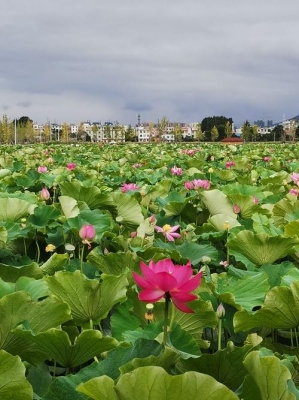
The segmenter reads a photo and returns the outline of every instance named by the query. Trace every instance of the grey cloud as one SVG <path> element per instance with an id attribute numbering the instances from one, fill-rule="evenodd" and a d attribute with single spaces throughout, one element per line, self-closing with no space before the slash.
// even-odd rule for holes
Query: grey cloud
<path id="1" fill-rule="evenodd" d="M 209 115 L 225 115 L 241 122 L 246 119 L 260 119 L 263 114 L 274 120 L 280 119 L 283 112 L 288 117 L 298 114 L 297 72 L 299 61 L 296 37 L 299 33 L 297 0 L 289 0 L 288 5 L 278 0 L 252 0 L 249 4 L 235 0 L 224 2 L 220 0 L 189 0 L 185 2 L 162 0 L 143 2 L 139 0 L 104 2 L 93 0 L 79 1 L 53 0 L 49 2 L 15 0 L 12 8 L 10 0 L 1 0 L 0 13 L 5 16 L 0 27 L 0 88 L 7 103 L 16 105 L 10 109 L 14 116 L 27 103 L 33 119 L 77 119 L 79 112 L 90 113 L 84 119 L 106 120 L 110 119 L 128 123 L 136 121 L 136 112 L 140 112 L 145 120 L 156 120 L 164 115 L 173 120 L 197 121 Z"/>

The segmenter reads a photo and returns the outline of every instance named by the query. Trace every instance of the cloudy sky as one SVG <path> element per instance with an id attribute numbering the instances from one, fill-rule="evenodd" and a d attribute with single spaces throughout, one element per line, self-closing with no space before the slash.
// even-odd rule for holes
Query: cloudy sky
<path id="1" fill-rule="evenodd" d="M 299 0 L 183 0 L 17 0 L 0 0 L 1 21 L 0 28 L 0 99 L 1 115 L 5 114 L 11 119 L 28 116 L 36 122 L 78 123 L 82 121 L 117 121 L 122 124 L 136 124 L 138 113 L 142 122 L 149 121 L 156 122 L 164 116 L 174 122 L 197 122 L 208 116 L 221 115 L 232 118 L 238 127 L 247 119 L 252 122 L 257 119 L 279 121 L 299 115 Z"/>

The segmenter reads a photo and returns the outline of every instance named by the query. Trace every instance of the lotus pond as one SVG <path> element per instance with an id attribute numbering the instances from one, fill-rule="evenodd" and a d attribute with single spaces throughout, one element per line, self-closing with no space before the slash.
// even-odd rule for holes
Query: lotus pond
<path id="1" fill-rule="evenodd" d="M 28 400 L 143 399 L 230 400 L 299 399 L 299 147 L 295 144 L 253 144 L 235 145 L 177 143 L 179 144 L 67 145 L 1 146 L 0 158 L 0 399 Z"/>

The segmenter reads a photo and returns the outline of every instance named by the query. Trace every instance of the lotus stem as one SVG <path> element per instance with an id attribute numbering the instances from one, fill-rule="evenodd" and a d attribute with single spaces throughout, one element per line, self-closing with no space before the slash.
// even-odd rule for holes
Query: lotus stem
<path id="1" fill-rule="evenodd" d="M 166 293 L 165 296 L 165 300 L 164 317 L 164 331 L 163 340 L 163 344 L 165 347 L 168 337 L 168 317 L 169 307 L 170 299 L 170 295 L 167 291 Z"/>
<path id="2" fill-rule="evenodd" d="M 39 264 L 40 256 L 40 250 L 39 246 L 38 241 L 39 240 L 35 239 L 37 249 L 36 260 L 37 264 Z"/>
<path id="3" fill-rule="evenodd" d="M 93 330 L 93 321 L 91 318 L 89 321 L 90 325 L 90 329 Z"/>
<path id="4" fill-rule="evenodd" d="M 84 245 L 82 245 L 80 257 L 80 268 L 82 275 L 83 273 L 83 263 L 84 249 Z"/>
<path id="5" fill-rule="evenodd" d="M 294 347 L 293 336 L 293 330 L 291 327 L 290 332 L 291 336 L 290 334 L 291 343 L 291 347 Z"/>
<path id="6" fill-rule="evenodd" d="M 217 348 L 219 352 L 221 350 L 221 346 L 222 332 L 222 318 L 219 318 L 218 321 L 218 344 Z"/>

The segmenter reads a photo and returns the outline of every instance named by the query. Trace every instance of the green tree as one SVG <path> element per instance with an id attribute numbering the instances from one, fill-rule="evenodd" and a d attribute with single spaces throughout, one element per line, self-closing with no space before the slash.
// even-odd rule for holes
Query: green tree
<path id="1" fill-rule="evenodd" d="M 7 115 L 4 114 L 2 118 L 2 121 L 0 121 L 0 132 L 1 142 L 6 143 L 12 143 L 13 141 L 13 131 L 12 124 L 8 119 Z"/>
<path id="2" fill-rule="evenodd" d="M 174 125 L 174 129 L 173 133 L 175 137 L 175 141 L 181 141 L 182 139 L 182 135 L 183 131 L 180 123 L 175 123 Z"/>
<path id="3" fill-rule="evenodd" d="M 93 124 L 92 127 L 93 137 L 93 141 L 98 141 L 98 128 L 97 124 Z"/>
<path id="4" fill-rule="evenodd" d="M 44 140 L 45 142 L 49 142 L 51 139 L 51 129 L 50 124 L 45 124 L 44 127 L 44 133 L 43 131 Z"/>
<path id="5" fill-rule="evenodd" d="M 35 132 L 33 127 L 33 123 L 32 120 L 28 119 L 25 125 L 25 135 L 28 142 L 32 143 L 36 141 L 36 137 Z"/>
<path id="6" fill-rule="evenodd" d="M 252 136 L 252 131 L 251 126 L 248 120 L 246 120 L 243 124 L 241 128 L 242 135 L 242 139 L 243 139 L 248 142 L 249 141 L 251 140 Z"/>
<path id="7" fill-rule="evenodd" d="M 251 135 L 252 141 L 257 141 L 258 137 L 258 129 L 257 125 L 253 125 L 251 128 Z"/>
<path id="8" fill-rule="evenodd" d="M 153 134 L 155 129 L 155 125 L 151 120 L 148 124 L 149 138 L 149 142 L 151 142 L 153 137 Z"/>
<path id="9" fill-rule="evenodd" d="M 199 121 L 196 126 L 196 133 L 195 135 L 197 140 L 199 141 L 203 141 L 205 137 L 204 133 L 202 131 L 201 124 Z"/>
<path id="10" fill-rule="evenodd" d="M 229 121 L 232 127 L 233 122 L 232 118 L 227 118 L 223 116 L 215 116 L 213 117 L 207 117 L 202 120 L 201 125 L 202 132 L 204 132 L 207 141 L 212 140 L 211 135 L 211 131 L 214 126 L 217 128 L 218 132 L 218 140 L 222 140 L 226 137 L 225 132 L 225 126 L 227 121 Z"/>
<path id="11" fill-rule="evenodd" d="M 225 136 L 228 137 L 232 137 L 233 133 L 232 129 L 232 125 L 229 120 L 225 123 Z"/>
<path id="12" fill-rule="evenodd" d="M 134 130 L 131 125 L 129 125 L 126 130 L 125 133 L 125 141 L 133 141 L 134 139 Z"/>
<path id="13" fill-rule="evenodd" d="M 78 134 L 79 140 L 84 140 L 85 138 L 86 133 L 84 127 L 84 123 L 82 122 L 80 122 L 78 128 Z"/>
<path id="14" fill-rule="evenodd" d="M 69 127 L 67 123 L 65 121 L 62 125 L 61 136 L 61 140 L 66 143 L 70 142 L 69 141 Z"/>
<path id="15" fill-rule="evenodd" d="M 211 128 L 211 139 L 213 142 L 217 140 L 219 136 L 218 130 L 216 126 L 213 126 L 212 130 Z"/>
<path id="16" fill-rule="evenodd" d="M 169 122 L 166 116 L 163 116 L 160 121 L 159 120 L 158 127 L 159 141 L 161 141 L 161 137 L 166 133 L 166 128 L 168 127 L 169 123 Z"/>
<path id="17" fill-rule="evenodd" d="M 274 141 L 277 141 L 282 140 L 282 139 L 284 135 L 284 129 L 282 125 L 277 125 L 272 129 L 271 133 L 271 137 L 272 135 Z"/>

